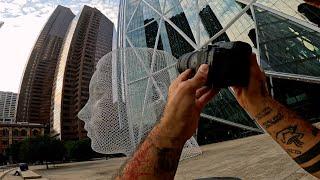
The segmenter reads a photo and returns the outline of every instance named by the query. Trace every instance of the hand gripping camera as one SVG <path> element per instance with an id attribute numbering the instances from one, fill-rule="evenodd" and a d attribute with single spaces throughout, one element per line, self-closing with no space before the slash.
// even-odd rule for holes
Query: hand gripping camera
<path id="1" fill-rule="evenodd" d="M 192 69 L 193 75 L 196 73 L 201 64 L 209 64 L 209 71 L 206 86 L 214 88 L 224 88 L 230 86 L 240 86 L 244 87 L 248 86 L 250 73 L 250 57 L 252 53 L 252 49 L 250 45 L 243 42 L 238 41 L 234 42 L 219 42 L 201 49 L 201 50 L 185 54 L 179 58 L 177 65 L 177 70 L 181 73 L 188 69 Z"/>

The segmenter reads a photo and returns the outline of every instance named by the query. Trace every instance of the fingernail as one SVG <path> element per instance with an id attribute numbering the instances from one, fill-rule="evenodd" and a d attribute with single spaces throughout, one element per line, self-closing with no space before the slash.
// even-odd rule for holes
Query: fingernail
<path id="1" fill-rule="evenodd" d="M 202 64 L 199 69 L 199 71 L 203 72 L 204 73 L 208 73 L 209 69 L 209 68 L 207 64 Z"/>

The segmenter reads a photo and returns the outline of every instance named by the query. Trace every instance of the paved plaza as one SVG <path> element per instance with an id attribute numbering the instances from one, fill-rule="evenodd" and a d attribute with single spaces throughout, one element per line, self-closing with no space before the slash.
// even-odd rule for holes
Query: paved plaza
<path id="1" fill-rule="evenodd" d="M 202 145 L 203 154 L 197 157 L 180 162 L 176 177 L 177 180 L 184 179 L 192 179 L 208 177 L 237 177 L 244 180 L 264 179 L 289 180 L 311 180 L 316 179 L 307 173 L 292 161 L 278 145 L 267 135 L 260 135 L 252 137 L 203 146 Z M 31 166 L 31 169 L 45 178 L 52 180 L 92 180 L 100 180 L 111 179 L 114 173 L 116 173 L 119 168 L 126 158 L 115 158 L 113 159 L 74 163 L 60 164 L 53 167 L 51 165 L 49 170 L 45 170 L 45 166 Z M 13 180 L 18 178 L 12 178 L 10 174 L 3 180 Z"/>

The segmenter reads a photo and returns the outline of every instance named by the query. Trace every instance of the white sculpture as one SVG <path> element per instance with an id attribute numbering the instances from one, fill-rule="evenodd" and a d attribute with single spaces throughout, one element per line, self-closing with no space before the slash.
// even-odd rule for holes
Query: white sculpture
<path id="1" fill-rule="evenodd" d="M 161 117 L 166 101 L 168 88 L 172 80 L 177 77 L 177 72 L 175 67 L 176 59 L 171 55 L 163 51 L 143 48 L 126 48 L 124 49 L 118 49 L 111 52 L 101 58 L 96 67 L 96 70 L 91 80 L 89 90 L 90 97 L 87 103 L 82 110 L 78 113 L 79 118 L 85 122 L 85 128 L 88 132 L 88 136 L 92 141 L 92 149 L 102 154 L 123 153 L 128 156 L 131 155 L 138 146 Z M 181 158 L 183 159 L 201 154 L 201 150 L 193 136 L 185 145 Z"/>

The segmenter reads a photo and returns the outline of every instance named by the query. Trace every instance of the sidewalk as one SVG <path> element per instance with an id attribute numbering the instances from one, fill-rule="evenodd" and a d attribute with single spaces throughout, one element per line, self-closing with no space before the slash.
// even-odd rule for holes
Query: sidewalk
<path id="1" fill-rule="evenodd" d="M 269 179 L 284 180 L 311 180 L 316 179 L 304 171 L 267 135 L 260 135 L 247 138 L 235 140 L 202 146 L 203 154 L 194 158 L 188 159 L 180 162 L 176 177 L 177 180 L 202 178 L 207 177 L 237 177 L 244 180 L 250 179 L 251 180 Z M 117 171 L 126 158 L 114 158 L 114 159 L 83 162 L 63 164 L 58 165 L 54 168 L 50 166 L 50 170 L 46 170 L 44 166 L 31 166 L 30 169 L 43 176 L 43 178 L 47 178 L 51 180 L 58 180 L 62 179 L 67 180 L 95 180 L 110 179 Z"/>

